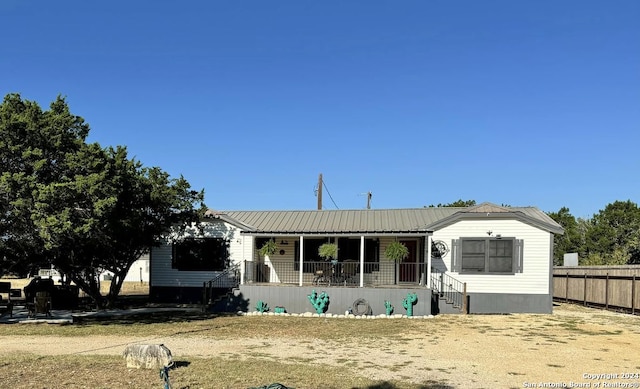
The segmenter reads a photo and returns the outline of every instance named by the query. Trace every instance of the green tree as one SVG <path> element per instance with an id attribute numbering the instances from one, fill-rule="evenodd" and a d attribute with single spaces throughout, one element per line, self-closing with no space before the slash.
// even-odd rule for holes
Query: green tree
<path id="1" fill-rule="evenodd" d="M 98 144 L 90 144 L 68 161 L 68 174 L 58 182 L 41 187 L 34 217 L 40 234 L 53 258 L 54 264 L 91 297 L 98 306 L 113 306 L 121 289 L 122 284 L 132 264 L 155 244 L 159 236 L 176 225 L 182 226 L 198 220 L 203 211 L 203 192 L 193 191 L 183 177 L 173 179 L 159 168 L 144 168 L 140 162 L 128 158 L 124 147 L 102 149 Z M 105 270 L 113 273 L 109 293 L 103 297 L 100 292 L 100 276 Z"/>
<path id="2" fill-rule="evenodd" d="M 66 156 L 77 151 L 83 145 L 89 129 L 82 118 L 71 114 L 64 99 L 60 97 L 52 102 L 48 111 L 44 111 L 34 102 L 23 100 L 19 94 L 8 94 L 0 105 L 0 275 L 7 272 L 23 274 L 47 262 L 47 256 L 43 249 L 43 243 L 31 217 L 35 198 L 39 185 L 53 183 L 60 175 Z"/>
<path id="3" fill-rule="evenodd" d="M 475 200 L 464 200 L 460 199 L 458 200 L 448 204 L 443 204 L 439 203 L 438 205 L 430 205 L 427 207 L 468 207 L 477 205 Z"/>
<path id="4" fill-rule="evenodd" d="M 35 103 L 22 100 L 19 95 L 8 95 L 0 107 L 0 165 L 2 172 L 0 183 L 0 272 L 35 268 L 48 261 L 64 273 L 96 302 L 98 306 L 113 305 L 118 295 L 125 277 L 133 262 L 157 243 L 159 237 L 173 227 L 183 228 L 199 219 L 205 208 L 203 191 L 193 191 L 184 177 L 174 179 L 158 167 L 146 168 L 138 161 L 128 158 L 126 148 L 122 147 L 103 149 L 98 143 L 86 144 L 89 128 L 80 117 L 72 115 L 64 99 L 58 98 L 44 113 Z M 109 293 L 104 298 L 100 293 L 100 274 L 106 270 L 114 274 Z"/>
<path id="5" fill-rule="evenodd" d="M 553 212 L 547 213 L 550 217 L 564 228 L 564 235 L 554 235 L 554 265 L 558 266 L 563 264 L 564 256 L 565 253 L 577 252 L 580 258 L 584 253 L 584 249 L 582 246 L 583 239 L 581 235 L 577 220 L 570 212 L 569 208 L 563 207 L 557 212 Z"/>
<path id="6" fill-rule="evenodd" d="M 590 228 L 587 229 L 585 239 L 588 256 L 599 255 L 612 260 L 606 260 L 604 264 L 625 263 L 638 263 L 640 260 L 640 250 L 638 238 L 638 231 L 640 231 L 640 210 L 634 202 L 629 200 L 625 201 L 616 201 L 608 205 L 593 216 Z"/>

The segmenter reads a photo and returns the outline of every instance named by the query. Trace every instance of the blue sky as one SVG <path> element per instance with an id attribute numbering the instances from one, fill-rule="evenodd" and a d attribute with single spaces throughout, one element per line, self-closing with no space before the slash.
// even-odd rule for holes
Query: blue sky
<path id="1" fill-rule="evenodd" d="M 147 166 L 159 166 L 174 176 L 183 175 L 196 189 L 204 189 L 208 207 L 225 210 L 316 209 L 314 189 L 322 172 L 326 186 L 323 197 L 325 209 L 365 209 L 367 192 L 372 192 L 372 208 L 406 208 L 471 199 L 515 206 L 536 206 L 548 212 L 567 206 L 575 217 L 590 217 L 615 200 L 640 201 L 640 2 L 634 0 L 606 1 L 182 1 L 1 0 L 0 7 L 0 86 L 2 95 L 15 92 L 45 108 L 60 94 L 66 97 L 73 113 L 84 117 L 91 126 L 90 140 L 105 146 L 126 145 L 130 154 Z"/>

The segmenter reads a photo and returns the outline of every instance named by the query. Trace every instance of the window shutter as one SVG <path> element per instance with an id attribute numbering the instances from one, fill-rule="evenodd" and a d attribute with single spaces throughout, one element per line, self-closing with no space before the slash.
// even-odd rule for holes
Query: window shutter
<path id="1" fill-rule="evenodd" d="M 515 259 L 515 273 L 522 273 L 523 271 L 523 246 L 524 240 L 522 239 L 516 239 L 515 242 L 515 251 L 514 255 Z"/>
<path id="2" fill-rule="evenodd" d="M 460 239 L 454 239 L 452 240 L 451 249 L 451 261 L 452 259 L 451 267 L 451 271 L 456 272 L 460 272 L 461 270 L 461 252 Z"/>

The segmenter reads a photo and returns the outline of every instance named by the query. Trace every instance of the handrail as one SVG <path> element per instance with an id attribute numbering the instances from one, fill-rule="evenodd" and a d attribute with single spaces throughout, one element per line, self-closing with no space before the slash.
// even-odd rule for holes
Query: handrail
<path id="1" fill-rule="evenodd" d="M 230 266 L 212 279 L 203 283 L 203 297 L 202 302 L 203 306 L 203 310 L 205 310 L 207 305 L 213 303 L 213 288 L 226 288 L 230 289 L 237 288 L 240 283 L 240 265 L 237 263 Z"/>
<path id="2" fill-rule="evenodd" d="M 435 271 L 431 273 L 431 287 L 438 295 L 444 298 L 446 302 L 451 304 L 455 307 L 460 309 L 464 313 L 468 313 L 466 283 L 458 280 L 448 274 Z"/>
<path id="3" fill-rule="evenodd" d="M 233 280 L 234 286 L 236 288 L 239 283 L 239 264 L 235 263 L 230 266 L 215 277 L 205 283 L 212 287 L 228 287 L 228 282 L 223 283 L 223 281 Z"/>

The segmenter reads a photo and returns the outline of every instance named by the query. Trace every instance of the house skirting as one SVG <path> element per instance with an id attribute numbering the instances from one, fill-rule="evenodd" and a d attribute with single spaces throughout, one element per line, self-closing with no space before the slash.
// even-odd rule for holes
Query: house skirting
<path id="1" fill-rule="evenodd" d="M 469 293 L 469 313 L 486 314 L 526 313 L 552 313 L 553 307 L 552 295 L 543 294 L 509 294 L 487 293 Z"/>
<path id="2" fill-rule="evenodd" d="M 156 303 L 169 303 L 192 304 L 201 304 L 203 296 L 203 287 L 187 287 L 171 286 L 173 287 L 165 286 L 150 286 L 149 296 L 150 301 Z"/>
<path id="3" fill-rule="evenodd" d="M 363 298 L 371 309 L 371 315 L 386 314 L 385 301 L 389 301 L 394 308 L 394 314 L 406 314 L 407 310 L 403 306 L 403 301 L 409 293 L 416 293 L 418 299 L 413 307 L 413 316 L 431 315 L 431 289 L 423 288 L 358 288 L 350 287 L 294 286 L 284 287 L 260 285 L 240 285 L 240 296 L 248 303 L 247 307 L 249 312 L 255 311 L 258 300 L 268 304 L 270 310 L 274 311 L 276 306 L 284 307 L 288 313 L 316 312 L 308 297 L 315 289 L 317 295 L 325 291 L 329 297 L 329 303 L 326 313 L 343 314 L 349 309 L 353 309 L 354 302 Z M 362 309 L 363 305 L 357 305 Z"/>
<path id="4" fill-rule="evenodd" d="M 396 314 L 407 314 L 402 304 L 408 293 L 417 293 L 418 299 L 413 308 L 414 315 L 428 315 L 442 313 L 459 313 L 456 309 L 447 310 L 432 305 L 432 291 L 427 288 L 371 288 L 304 286 L 241 285 L 236 298 L 243 301 L 241 305 L 248 312 L 255 311 L 258 301 L 264 301 L 273 312 L 276 306 L 281 306 L 291 313 L 316 312 L 307 297 L 314 290 L 318 293 L 325 291 L 329 296 L 329 305 L 326 313 L 343 314 L 359 299 L 364 299 L 371 309 L 373 315 L 386 313 L 385 301 L 390 301 Z M 469 314 L 552 313 L 553 307 L 552 295 L 521 294 L 468 293 Z M 150 287 L 150 300 L 154 302 L 193 304 L 202 304 L 202 287 L 157 287 Z"/>

